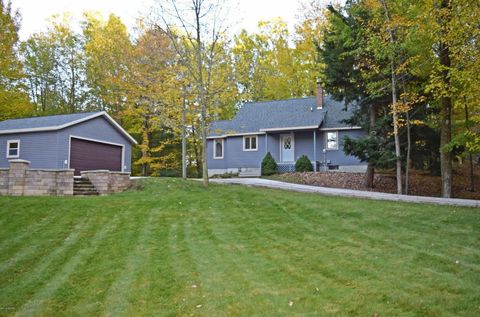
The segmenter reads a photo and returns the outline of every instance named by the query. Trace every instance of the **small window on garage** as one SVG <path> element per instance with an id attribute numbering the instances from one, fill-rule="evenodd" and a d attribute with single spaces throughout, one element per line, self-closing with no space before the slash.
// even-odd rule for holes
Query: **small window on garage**
<path id="1" fill-rule="evenodd" d="M 224 141 L 223 139 L 215 139 L 214 142 L 214 159 L 223 159 Z"/>
<path id="2" fill-rule="evenodd" d="M 20 140 L 8 140 L 7 143 L 7 158 L 18 158 L 20 155 Z"/>
<path id="3" fill-rule="evenodd" d="M 245 151 L 256 151 L 257 149 L 257 136 L 244 136 L 243 149 Z"/>

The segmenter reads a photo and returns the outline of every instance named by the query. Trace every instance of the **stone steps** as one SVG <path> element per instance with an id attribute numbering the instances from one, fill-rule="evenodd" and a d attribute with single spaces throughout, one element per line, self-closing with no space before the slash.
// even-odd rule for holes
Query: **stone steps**
<path id="1" fill-rule="evenodd" d="M 99 195 L 98 191 L 88 179 L 84 179 L 83 178 L 74 180 L 73 193 L 76 196 L 86 196 Z"/>

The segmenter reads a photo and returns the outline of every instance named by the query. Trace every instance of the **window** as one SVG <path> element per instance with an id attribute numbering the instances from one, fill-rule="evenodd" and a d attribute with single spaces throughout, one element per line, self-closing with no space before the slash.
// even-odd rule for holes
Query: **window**
<path id="1" fill-rule="evenodd" d="M 243 150 L 246 151 L 256 151 L 257 149 L 257 136 L 244 136 L 243 141 L 244 139 L 243 146 Z"/>
<path id="2" fill-rule="evenodd" d="M 335 131 L 331 132 L 327 132 L 327 136 L 326 149 L 329 150 L 337 150 L 338 148 L 338 131 Z"/>
<path id="3" fill-rule="evenodd" d="M 20 140 L 8 140 L 7 143 L 7 158 L 18 158 L 20 153 Z"/>
<path id="4" fill-rule="evenodd" d="M 224 140 L 222 139 L 215 139 L 214 142 L 214 159 L 223 159 L 223 150 Z"/>

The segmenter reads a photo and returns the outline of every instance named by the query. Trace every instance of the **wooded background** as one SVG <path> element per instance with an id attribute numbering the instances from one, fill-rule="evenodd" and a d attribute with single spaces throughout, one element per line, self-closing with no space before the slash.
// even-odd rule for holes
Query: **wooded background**
<path id="1" fill-rule="evenodd" d="M 368 163 L 367 183 L 372 182 L 375 169 L 396 169 L 400 193 L 408 192 L 408 174 L 410 169 L 425 170 L 442 176 L 442 195 L 450 198 L 453 162 L 466 160 L 472 170 L 480 152 L 480 43 L 480 1 L 473 0 L 349 0 L 342 6 L 323 6 L 321 1 L 304 1 L 293 33 L 281 18 L 259 22 L 257 31 L 231 34 L 223 11 L 230 5 L 226 2 L 204 0 L 162 1 L 145 17 L 139 17 L 136 29 L 131 34 L 118 16 L 103 17 L 97 13 L 85 12 L 79 29 L 66 14 L 51 17 L 47 31 L 33 34 L 25 41 L 19 41 L 20 13 L 12 11 L 10 3 L 0 0 L 0 119 L 90 111 L 106 110 L 140 142 L 133 152 L 133 172 L 138 175 L 181 175 L 181 128 L 186 126 L 188 176 L 202 176 L 205 131 L 212 120 L 232 118 L 243 102 L 312 96 L 319 78 L 327 93 L 351 106 L 354 102 L 361 106 L 349 123 L 364 127 L 369 134 L 361 139 L 343 140 L 345 151 Z"/>

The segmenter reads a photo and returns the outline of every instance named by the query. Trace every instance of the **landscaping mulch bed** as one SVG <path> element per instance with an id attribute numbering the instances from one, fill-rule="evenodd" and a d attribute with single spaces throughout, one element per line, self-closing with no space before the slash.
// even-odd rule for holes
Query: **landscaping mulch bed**
<path id="1" fill-rule="evenodd" d="M 271 176 L 270 178 L 276 180 L 300 184 L 337 188 L 360 190 L 373 191 L 389 193 L 396 193 L 396 180 L 394 172 L 383 172 L 375 174 L 373 189 L 365 187 L 365 173 L 327 172 L 307 172 L 305 173 L 290 173 Z M 467 165 L 455 167 L 453 182 L 453 194 L 455 198 L 474 199 L 480 200 L 480 166 L 475 164 L 475 192 L 469 191 L 470 183 L 469 173 Z M 432 176 L 422 172 L 414 171 L 410 173 L 409 195 L 428 196 L 440 197 L 441 193 L 441 180 L 439 176 Z"/>

